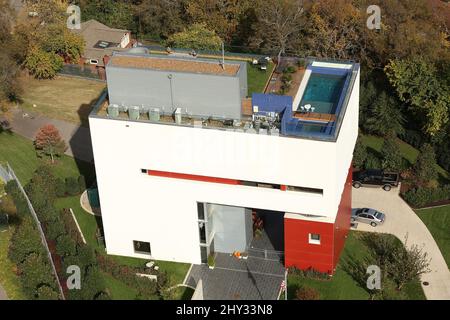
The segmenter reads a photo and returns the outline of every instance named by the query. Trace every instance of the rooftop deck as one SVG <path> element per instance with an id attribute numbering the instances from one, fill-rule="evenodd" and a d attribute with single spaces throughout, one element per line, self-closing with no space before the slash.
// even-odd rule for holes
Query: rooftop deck
<path id="1" fill-rule="evenodd" d="M 210 129 L 216 129 L 257 134 L 283 136 L 328 141 L 336 141 L 359 70 L 359 65 L 351 62 L 324 62 L 310 59 L 305 67 L 297 67 L 299 76 L 295 84 L 296 94 L 292 93 L 284 95 L 264 94 L 254 94 L 252 98 L 242 99 L 240 107 L 242 117 L 234 119 L 227 119 L 186 114 L 165 113 L 164 109 L 140 106 L 124 106 L 115 105 L 113 111 L 107 100 L 106 94 L 91 114 L 96 116 L 154 123 Z M 153 58 L 147 60 L 144 64 L 137 67 L 159 68 L 181 68 L 187 72 L 195 68 L 196 61 L 188 61 Z M 126 57 L 115 56 L 112 64 L 128 65 Z M 209 72 L 213 72 L 216 66 L 223 71 L 219 65 L 200 62 L 200 65 L 213 65 Z M 231 64 L 226 67 L 225 71 L 232 72 Z M 239 65 L 235 65 L 235 72 L 239 70 Z M 135 65 L 136 58 L 132 59 Z"/>

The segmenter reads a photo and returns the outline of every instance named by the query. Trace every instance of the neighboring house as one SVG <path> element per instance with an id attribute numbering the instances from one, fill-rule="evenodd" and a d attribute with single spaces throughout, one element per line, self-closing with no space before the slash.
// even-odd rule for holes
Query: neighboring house
<path id="1" fill-rule="evenodd" d="M 116 255 L 199 264 L 207 263 L 207 257 L 215 252 L 232 253 L 236 251 L 269 258 L 282 255 L 285 265 L 331 273 L 335 270 L 350 227 L 351 207 L 351 163 L 358 132 L 360 64 L 349 62 L 325 62 L 310 59 L 295 97 L 254 93 L 248 112 L 243 112 L 247 93 L 246 63 L 227 61 L 223 66 L 217 60 L 178 58 L 150 55 L 136 48 L 128 52 L 113 53 L 106 66 L 109 101 L 101 101 L 89 118 L 107 253 Z"/>
<path id="2" fill-rule="evenodd" d="M 83 22 L 80 29 L 74 29 L 73 31 L 79 34 L 84 38 L 86 46 L 82 58 L 83 62 L 100 67 L 104 67 L 104 57 L 111 55 L 113 51 L 131 47 L 131 39 L 130 34 L 132 33 L 128 30 L 117 29 L 111 28 L 95 20 L 88 20 L 90 21 Z"/>

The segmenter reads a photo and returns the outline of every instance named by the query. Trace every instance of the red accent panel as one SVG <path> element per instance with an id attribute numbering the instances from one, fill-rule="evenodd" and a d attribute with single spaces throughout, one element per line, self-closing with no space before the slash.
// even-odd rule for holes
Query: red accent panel
<path id="1" fill-rule="evenodd" d="M 304 220 L 286 218 L 284 226 L 285 232 L 285 263 L 286 267 L 294 266 L 301 269 L 307 269 L 311 268 L 323 272 L 332 273 L 333 267 L 333 223 L 328 223 L 316 222 Z M 314 244 L 309 244 L 309 233 L 315 233 L 320 234 L 321 240 L 320 245 Z"/>
<path id="2" fill-rule="evenodd" d="M 352 198 L 352 167 L 350 167 L 342 195 L 341 200 L 335 222 L 334 227 L 334 255 L 333 264 L 335 269 L 339 261 L 340 255 L 344 247 L 346 238 L 350 229 L 351 210 L 352 208 L 351 202 Z"/>
<path id="3" fill-rule="evenodd" d="M 287 190 L 287 186 L 285 185 L 281 185 L 280 188 L 280 190 L 285 191 Z"/>
<path id="4" fill-rule="evenodd" d="M 350 167 L 345 184 L 335 221 L 334 223 L 328 223 L 318 222 L 296 219 L 285 218 L 284 226 L 285 234 L 285 263 L 286 267 L 294 266 L 300 269 L 307 269 L 311 268 L 321 272 L 333 273 L 339 260 L 340 255 L 344 247 L 346 238 L 350 228 L 352 189 L 352 171 Z M 321 240 L 320 245 L 313 244 L 309 244 L 309 233 L 320 234 Z"/>
<path id="5" fill-rule="evenodd" d="M 147 170 L 147 174 L 149 175 L 170 178 L 172 178 L 188 180 L 200 181 L 204 182 L 217 183 L 235 185 L 236 185 L 240 184 L 238 180 L 222 178 L 212 177 L 199 175 L 195 175 L 178 173 L 162 171 L 152 170 Z"/>

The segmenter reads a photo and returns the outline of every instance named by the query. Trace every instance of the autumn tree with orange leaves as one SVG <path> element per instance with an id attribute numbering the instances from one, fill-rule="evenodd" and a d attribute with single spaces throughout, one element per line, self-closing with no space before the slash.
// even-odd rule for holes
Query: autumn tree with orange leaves
<path id="1" fill-rule="evenodd" d="M 54 163 L 55 156 L 60 156 L 67 148 L 66 144 L 61 137 L 57 128 L 53 125 L 49 124 L 42 127 L 37 134 L 34 142 L 35 146 L 38 156 L 42 157 L 42 156 L 46 155 L 51 157 L 51 162 Z"/>

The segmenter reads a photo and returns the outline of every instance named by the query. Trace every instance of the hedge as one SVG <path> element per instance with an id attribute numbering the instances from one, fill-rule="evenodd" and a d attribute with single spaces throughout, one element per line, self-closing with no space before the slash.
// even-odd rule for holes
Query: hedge
<path id="1" fill-rule="evenodd" d="M 418 208 L 419 207 L 423 207 L 429 204 L 436 202 L 448 200 L 450 199 L 450 185 L 444 185 L 444 186 L 436 188 L 419 187 L 408 191 L 403 194 L 404 200 L 414 207 Z"/>
<path id="2" fill-rule="evenodd" d="M 20 220 L 15 229 L 9 246 L 8 255 L 12 262 L 16 264 L 24 293 L 30 299 L 59 299 L 59 294 L 56 279 L 53 274 L 51 266 L 42 243 L 41 237 L 34 220 L 31 215 L 26 201 L 18 186 L 16 181 L 10 181 L 5 188 L 6 192 L 11 196 L 15 203 Z"/>

